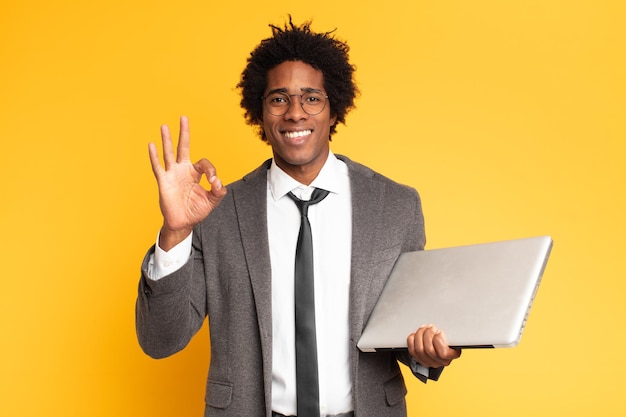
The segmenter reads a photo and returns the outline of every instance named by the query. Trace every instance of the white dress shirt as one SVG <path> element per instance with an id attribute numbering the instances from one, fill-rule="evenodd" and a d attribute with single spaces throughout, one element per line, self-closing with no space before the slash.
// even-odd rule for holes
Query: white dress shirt
<path id="1" fill-rule="evenodd" d="M 295 252 L 300 225 L 300 214 L 296 205 L 287 195 L 291 190 L 299 199 L 308 200 L 316 186 L 331 192 L 322 202 L 309 207 L 308 213 L 313 239 L 317 335 L 320 392 L 320 411 L 322 416 L 348 412 L 353 410 L 350 370 L 349 321 L 349 301 L 352 221 L 350 184 L 347 166 L 330 152 L 327 160 L 317 177 L 310 186 L 300 184 L 272 162 L 268 177 L 267 198 L 268 234 L 272 275 L 272 320 L 273 324 L 272 405 L 273 410 L 285 415 L 296 415 L 295 336 L 294 307 L 294 280 Z M 148 266 L 149 277 L 156 280 L 177 270 L 188 261 L 191 250 L 191 235 L 167 253 L 157 246 Z"/>
<path id="2" fill-rule="evenodd" d="M 294 314 L 294 274 L 295 252 L 300 225 L 300 212 L 296 205 L 287 195 L 290 191 L 303 200 L 309 200 L 315 187 L 330 191 L 329 195 L 319 203 L 309 206 L 308 215 L 312 231 L 315 286 L 315 302 L 320 393 L 320 410 L 322 415 L 332 415 L 352 411 L 352 388 L 350 376 L 349 315 L 349 297 L 351 262 L 351 192 L 347 166 L 330 153 L 325 165 L 310 186 L 304 186 L 282 171 L 273 161 L 268 178 L 268 232 L 272 273 L 273 351 L 272 410 L 285 415 L 296 415 L 295 327 Z"/>

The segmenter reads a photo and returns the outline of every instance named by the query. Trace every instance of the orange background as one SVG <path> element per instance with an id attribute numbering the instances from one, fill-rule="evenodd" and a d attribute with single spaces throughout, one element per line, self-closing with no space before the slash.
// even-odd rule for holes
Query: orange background
<path id="1" fill-rule="evenodd" d="M 625 333 L 625 195 L 626 9 L 622 1 L 543 0 L 411 1 L 308 2 L 122 1 L 97 2 L 28 0 L 0 5 L 0 213 L 2 286 L 0 292 L 0 416 L 201 416 L 209 348 L 205 330 L 182 353 L 155 362 L 140 352 L 134 333 L 134 305 L 140 262 L 160 226 L 156 187 L 147 158 L 147 142 L 159 140 L 159 124 L 176 125 L 181 113 L 191 118 L 193 160 L 205 156 L 214 162 L 226 183 L 238 179 L 271 154 L 243 121 L 235 87 L 249 51 L 270 33 L 267 23 L 281 24 L 290 12 L 297 22 L 313 18 L 316 31 L 337 29 L 337 36 L 348 41 L 362 96 L 333 141 L 333 149 L 419 190 L 423 199 L 429 248 L 548 234 L 554 238 L 555 246 L 520 346 L 512 349 L 467 352 L 435 383 L 409 382 L 409 416 L 559 416 L 624 415 Z"/>

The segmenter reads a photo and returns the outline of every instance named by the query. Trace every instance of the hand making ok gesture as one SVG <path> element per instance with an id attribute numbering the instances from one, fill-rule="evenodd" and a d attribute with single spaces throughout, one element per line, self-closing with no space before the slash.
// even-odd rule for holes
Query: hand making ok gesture
<path id="1" fill-rule="evenodd" d="M 191 232 L 194 226 L 207 217 L 213 209 L 217 207 L 226 194 L 226 190 L 221 181 L 216 175 L 216 169 L 210 161 L 204 158 L 193 164 L 190 160 L 190 145 L 189 122 L 184 115 L 180 120 L 180 129 L 177 150 L 175 155 L 169 129 L 166 125 L 161 126 L 164 167 L 160 163 L 155 143 L 149 143 L 149 153 L 151 165 L 158 184 L 160 207 L 164 218 L 159 240 L 159 247 L 167 251 L 187 237 Z M 206 190 L 199 182 L 204 174 L 211 186 L 210 190 Z"/>

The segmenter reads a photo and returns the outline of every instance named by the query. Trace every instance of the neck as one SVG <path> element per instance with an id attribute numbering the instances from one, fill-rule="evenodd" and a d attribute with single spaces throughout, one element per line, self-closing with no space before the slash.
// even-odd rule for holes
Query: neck
<path id="1" fill-rule="evenodd" d="M 315 179 L 318 175 L 320 170 L 313 171 L 309 170 L 296 170 L 286 169 L 281 167 L 287 174 L 300 183 L 307 186 L 311 184 Z"/>
<path id="2" fill-rule="evenodd" d="M 316 179 L 327 160 L 328 157 L 306 164 L 291 164 L 275 154 L 274 159 L 278 167 L 279 167 L 291 177 L 300 183 L 307 186 L 311 184 Z"/>

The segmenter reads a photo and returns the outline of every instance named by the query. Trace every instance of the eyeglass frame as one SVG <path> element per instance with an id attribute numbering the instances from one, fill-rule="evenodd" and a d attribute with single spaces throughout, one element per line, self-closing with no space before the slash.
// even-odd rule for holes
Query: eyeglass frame
<path id="1" fill-rule="evenodd" d="M 326 108 L 326 104 L 329 99 L 328 95 L 324 94 L 321 90 L 311 88 L 302 90 L 306 90 L 301 94 L 289 94 L 285 91 L 280 90 L 274 90 L 267 93 L 267 95 L 261 97 L 262 103 L 267 107 L 267 111 L 271 114 L 275 116 L 282 116 L 286 114 L 289 110 L 293 101 L 290 97 L 296 96 L 300 96 L 300 105 L 305 113 L 311 116 L 314 116 L 319 114 Z M 325 100 L 324 105 L 319 112 L 315 113 L 310 113 L 304 109 L 304 105 L 303 96 L 312 93 L 317 93 L 321 95 Z M 270 111 L 269 107 L 266 102 L 266 99 L 273 94 L 279 94 L 287 97 L 288 101 L 288 105 L 283 113 L 279 114 L 275 114 Z"/>

